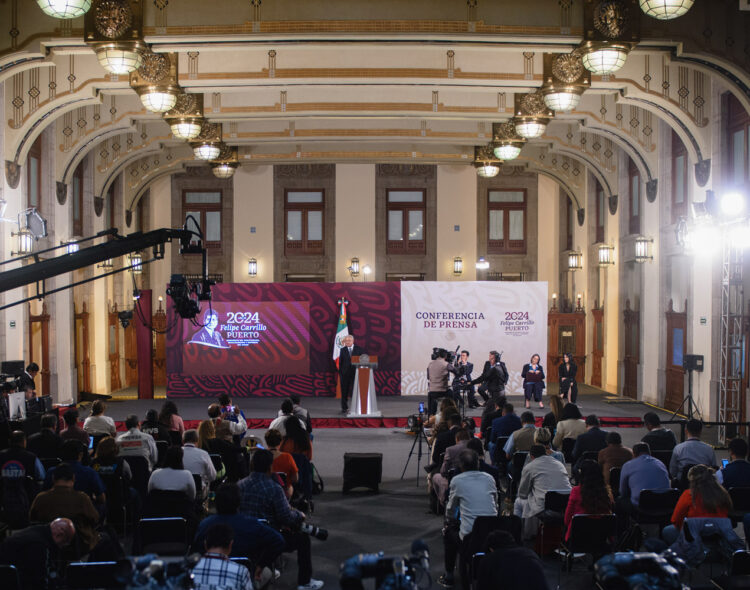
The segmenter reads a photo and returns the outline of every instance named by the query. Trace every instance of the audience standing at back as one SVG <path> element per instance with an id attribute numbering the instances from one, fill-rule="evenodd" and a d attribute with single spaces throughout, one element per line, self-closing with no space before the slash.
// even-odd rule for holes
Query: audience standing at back
<path id="1" fill-rule="evenodd" d="M 717 478 L 727 490 L 733 487 L 750 487 L 750 462 L 747 461 L 748 445 L 742 438 L 735 438 L 730 441 L 729 445 L 730 463 L 717 473 Z"/>
<path id="2" fill-rule="evenodd" d="M 106 410 L 106 404 L 100 400 L 95 400 L 91 407 L 91 414 L 84 422 L 83 428 L 90 436 L 105 435 L 115 436 L 116 432 L 116 427 L 114 421 L 111 417 L 103 415 Z"/>
<path id="3" fill-rule="evenodd" d="M 662 426 L 658 415 L 653 412 L 647 412 L 643 418 L 644 424 L 649 432 L 640 440 L 648 444 L 651 451 L 670 451 L 674 449 L 677 444 L 676 438 L 673 432 L 667 428 Z"/>
<path id="4" fill-rule="evenodd" d="M 717 462 L 713 448 L 700 440 L 702 429 L 702 423 L 698 420 L 692 419 L 688 420 L 686 428 L 688 437 L 686 441 L 675 446 L 670 462 L 669 471 L 671 476 L 676 479 L 682 478 L 685 467 L 700 464 L 716 468 Z"/>

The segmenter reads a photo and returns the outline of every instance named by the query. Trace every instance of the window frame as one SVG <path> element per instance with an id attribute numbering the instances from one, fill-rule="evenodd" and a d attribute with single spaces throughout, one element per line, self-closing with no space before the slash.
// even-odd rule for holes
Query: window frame
<path id="1" fill-rule="evenodd" d="M 596 216 L 595 221 L 595 243 L 604 243 L 605 239 L 605 232 L 607 208 L 606 203 L 606 194 L 602 185 L 599 180 L 595 178 L 595 212 Z"/>
<path id="2" fill-rule="evenodd" d="M 182 190 L 182 219 L 184 224 L 188 211 L 200 213 L 199 223 L 201 228 L 205 235 L 207 225 L 206 222 L 206 213 L 211 212 L 218 212 L 220 215 L 219 227 L 220 237 L 218 241 L 209 241 L 204 239 L 204 247 L 218 253 L 222 253 L 223 232 L 222 230 L 223 218 L 224 191 L 220 188 L 209 188 L 203 189 L 187 188 Z M 219 203 L 187 203 L 187 195 L 190 193 L 219 193 Z M 192 226 L 187 229 L 194 229 Z"/>
<path id="3" fill-rule="evenodd" d="M 687 205 L 689 198 L 689 177 L 688 173 L 689 165 L 687 150 L 680 138 L 673 130 L 672 132 L 672 149 L 671 160 L 672 176 L 671 199 L 671 217 L 672 223 L 677 223 L 680 217 L 687 217 Z M 677 159 L 682 156 L 684 159 L 684 167 L 682 172 L 684 192 L 682 203 L 677 203 Z"/>
<path id="4" fill-rule="evenodd" d="M 326 199 L 325 188 L 284 188 L 284 256 L 296 256 L 325 255 L 325 211 Z M 291 211 L 299 211 L 302 215 L 301 225 L 302 233 L 302 240 L 287 240 L 288 233 L 289 215 Z M 308 214 L 311 210 L 320 212 L 321 222 L 321 240 L 308 240 Z M 289 193 L 320 193 L 322 200 L 318 203 L 289 203 L 288 198 Z"/>
<path id="5" fill-rule="evenodd" d="M 83 164 L 82 160 L 74 171 L 72 181 L 72 226 L 73 236 L 83 236 L 83 187 L 84 183 Z M 76 216 L 76 202 L 78 206 L 78 216 Z M 76 191 L 76 180 L 78 185 Z"/>
<path id="6" fill-rule="evenodd" d="M 528 222 L 528 190 L 523 188 L 497 187 L 499 188 L 488 188 L 486 197 L 487 201 L 487 253 L 503 255 L 510 254 L 526 254 L 527 250 Z M 523 215 L 523 240 L 510 240 L 510 215 L 511 211 L 521 211 Z M 490 220 L 492 211 L 503 211 L 503 240 L 490 240 Z M 490 202 L 490 192 L 523 193 L 523 202 Z"/>
<path id="7" fill-rule="evenodd" d="M 386 208 L 385 216 L 386 252 L 390 255 L 426 255 L 427 230 L 426 201 L 427 193 L 426 188 L 390 188 L 386 190 L 385 200 Z M 422 240 L 408 240 L 409 226 L 409 213 L 413 211 L 419 211 L 422 215 Z M 402 240 L 389 240 L 389 219 L 391 211 L 402 211 Z M 422 194 L 421 202 L 398 202 L 392 203 L 389 198 L 391 193 L 398 193 L 401 192 L 418 192 Z"/>
<path id="8" fill-rule="evenodd" d="M 629 158 L 628 180 L 629 208 L 629 234 L 640 234 L 641 228 L 641 215 L 643 203 L 641 198 L 642 186 L 640 173 L 634 161 Z M 634 181 L 636 182 L 637 194 L 633 194 Z M 634 215 L 634 202 L 637 203 L 637 213 Z"/>
<path id="9" fill-rule="evenodd" d="M 27 158 L 26 175 L 27 205 L 29 208 L 34 207 L 38 212 L 42 213 L 42 137 L 41 133 L 36 139 L 31 146 Z M 31 160 L 33 159 L 37 161 L 37 170 L 38 172 L 36 180 L 31 177 L 32 171 Z M 36 186 L 37 201 L 34 205 L 31 201 L 31 189 L 32 185 Z"/>

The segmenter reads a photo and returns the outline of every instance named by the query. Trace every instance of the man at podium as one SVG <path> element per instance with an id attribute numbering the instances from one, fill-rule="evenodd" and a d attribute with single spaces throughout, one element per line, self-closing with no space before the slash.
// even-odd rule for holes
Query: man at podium
<path id="1" fill-rule="evenodd" d="M 348 402 L 351 397 L 355 378 L 355 368 L 352 364 L 352 357 L 361 355 L 366 353 L 363 348 L 354 344 L 354 336 L 350 334 L 343 339 L 343 346 L 340 351 L 339 362 L 339 370 L 341 389 L 341 409 L 342 413 L 348 413 Z"/>

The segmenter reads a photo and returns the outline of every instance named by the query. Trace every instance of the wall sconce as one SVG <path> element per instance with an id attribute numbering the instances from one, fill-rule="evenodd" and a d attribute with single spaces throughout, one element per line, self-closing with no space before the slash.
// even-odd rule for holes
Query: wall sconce
<path id="1" fill-rule="evenodd" d="M 11 236 L 18 238 L 18 252 L 11 252 L 12 256 L 18 255 L 19 256 L 29 255 L 33 250 L 33 238 L 32 234 L 28 229 L 22 228 L 17 233 L 11 232 Z"/>
<path id="2" fill-rule="evenodd" d="M 604 267 L 616 264 L 615 263 L 614 252 L 614 247 L 606 244 L 600 244 L 598 247 L 598 263 L 600 267 Z"/>
<path id="3" fill-rule="evenodd" d="M 463 262 L 462 257 L 456 256 L 453 260 L 453 274 L 456 276 L 460 276 L 463 272 Z"/>
<path id="4" fill-rule="evenodd" d="M 131 272 L 136 275 L 142 274 L 142 258 L 141 254 L 136 253 L 129 255 L 129 260 L 131 268 Z"/>
<path id="5" fill-rule="evenodd" d="M 113 263 L 113 259 L 108 259 L 96 266 L 99 268 L 108 269 L 112 269 L 114 265 Z"/>
<path id="6" fill-rule="evenodd" d="M 251 257 L 248 261 L 248 275 L 252 277 L 256 277 L 257 276 L 258 268 L 258 264 L 256 259 Z"/>
<path id="7" fill-rule="evenodd" d="M 69 242 L 62 241 L 60 245 L 64 245 L 66 248 L 66 253 L 68 254 L 72 254 L 79 251 L 79 247 L 80 248 L 78 243 L 74 241 L 67 241 Z"/>
<path id="8" fill-rule="evenodd" d="M 635 262 L 640 263 L 645 263 L 646 261 L 653 260 L 653 256 L 651 252 L 651 245 L 655 241 L 651 238 L 648 238 L 644 236 L 637 236 L 634 243 L 635 255 Z"/>
<path id="9" fill-rule="evenodd" d="M 581 293 L 578 293 L 576 297 L 576 311 L 582 311 L 583 309 L 582 303 L 583 299 Z"/>
<path id="10" fill-rule="evenodd" d="M 583 270 L 583 254 L 579 251 L 568 251 L 568 270 L 570 271 Z"/>
<path id="11" fill-rule="evenodd" d="M 352 277 L 356 277 L 359 276 L 360 268 L 359 259 L 355 257 L 351 259 L 350 265 L 347 269 Z"/>
<path id="12" fill-rule="evenodd" d="M 477 270 L 488 270 L 490 266 L 489 262 L 483 257 L 480 257 L 476 263 L 475 265 Z"/>
<path id="13" fill-rule="evenodd" d="M 557 309 L 557 305 L 558 297 L 557 293 L 553 293 L 552 296 L 552 309 Z"/>

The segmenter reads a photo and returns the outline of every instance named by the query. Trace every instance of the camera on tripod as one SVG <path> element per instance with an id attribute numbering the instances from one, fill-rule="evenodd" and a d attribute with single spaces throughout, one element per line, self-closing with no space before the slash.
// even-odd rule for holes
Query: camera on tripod
<path id="1" fill-rule="evenodd" d="M 449 364 L 453 364 L 456 359 L 456 353 L 447 349 L 440 347 L 433 347 L 431 356 L 431 360 L 435 360 L 440 357 L 444 357 Z"/>
<path id="2" fill-rule="evenodd" d="M 424 575 L 429 576 L 429 548 L 420 538 L 412 542 L 410 555 L 404 556 L 400 558 L 384 556 L 382 552 L 375 554 L 360 554 L 350 558 L 340 565 L 340 587 L 344 590 L 363 590 L 363 579 L 375 577 L 375 586 L 380 590 L 417 590 L 419 582 Z"/>

